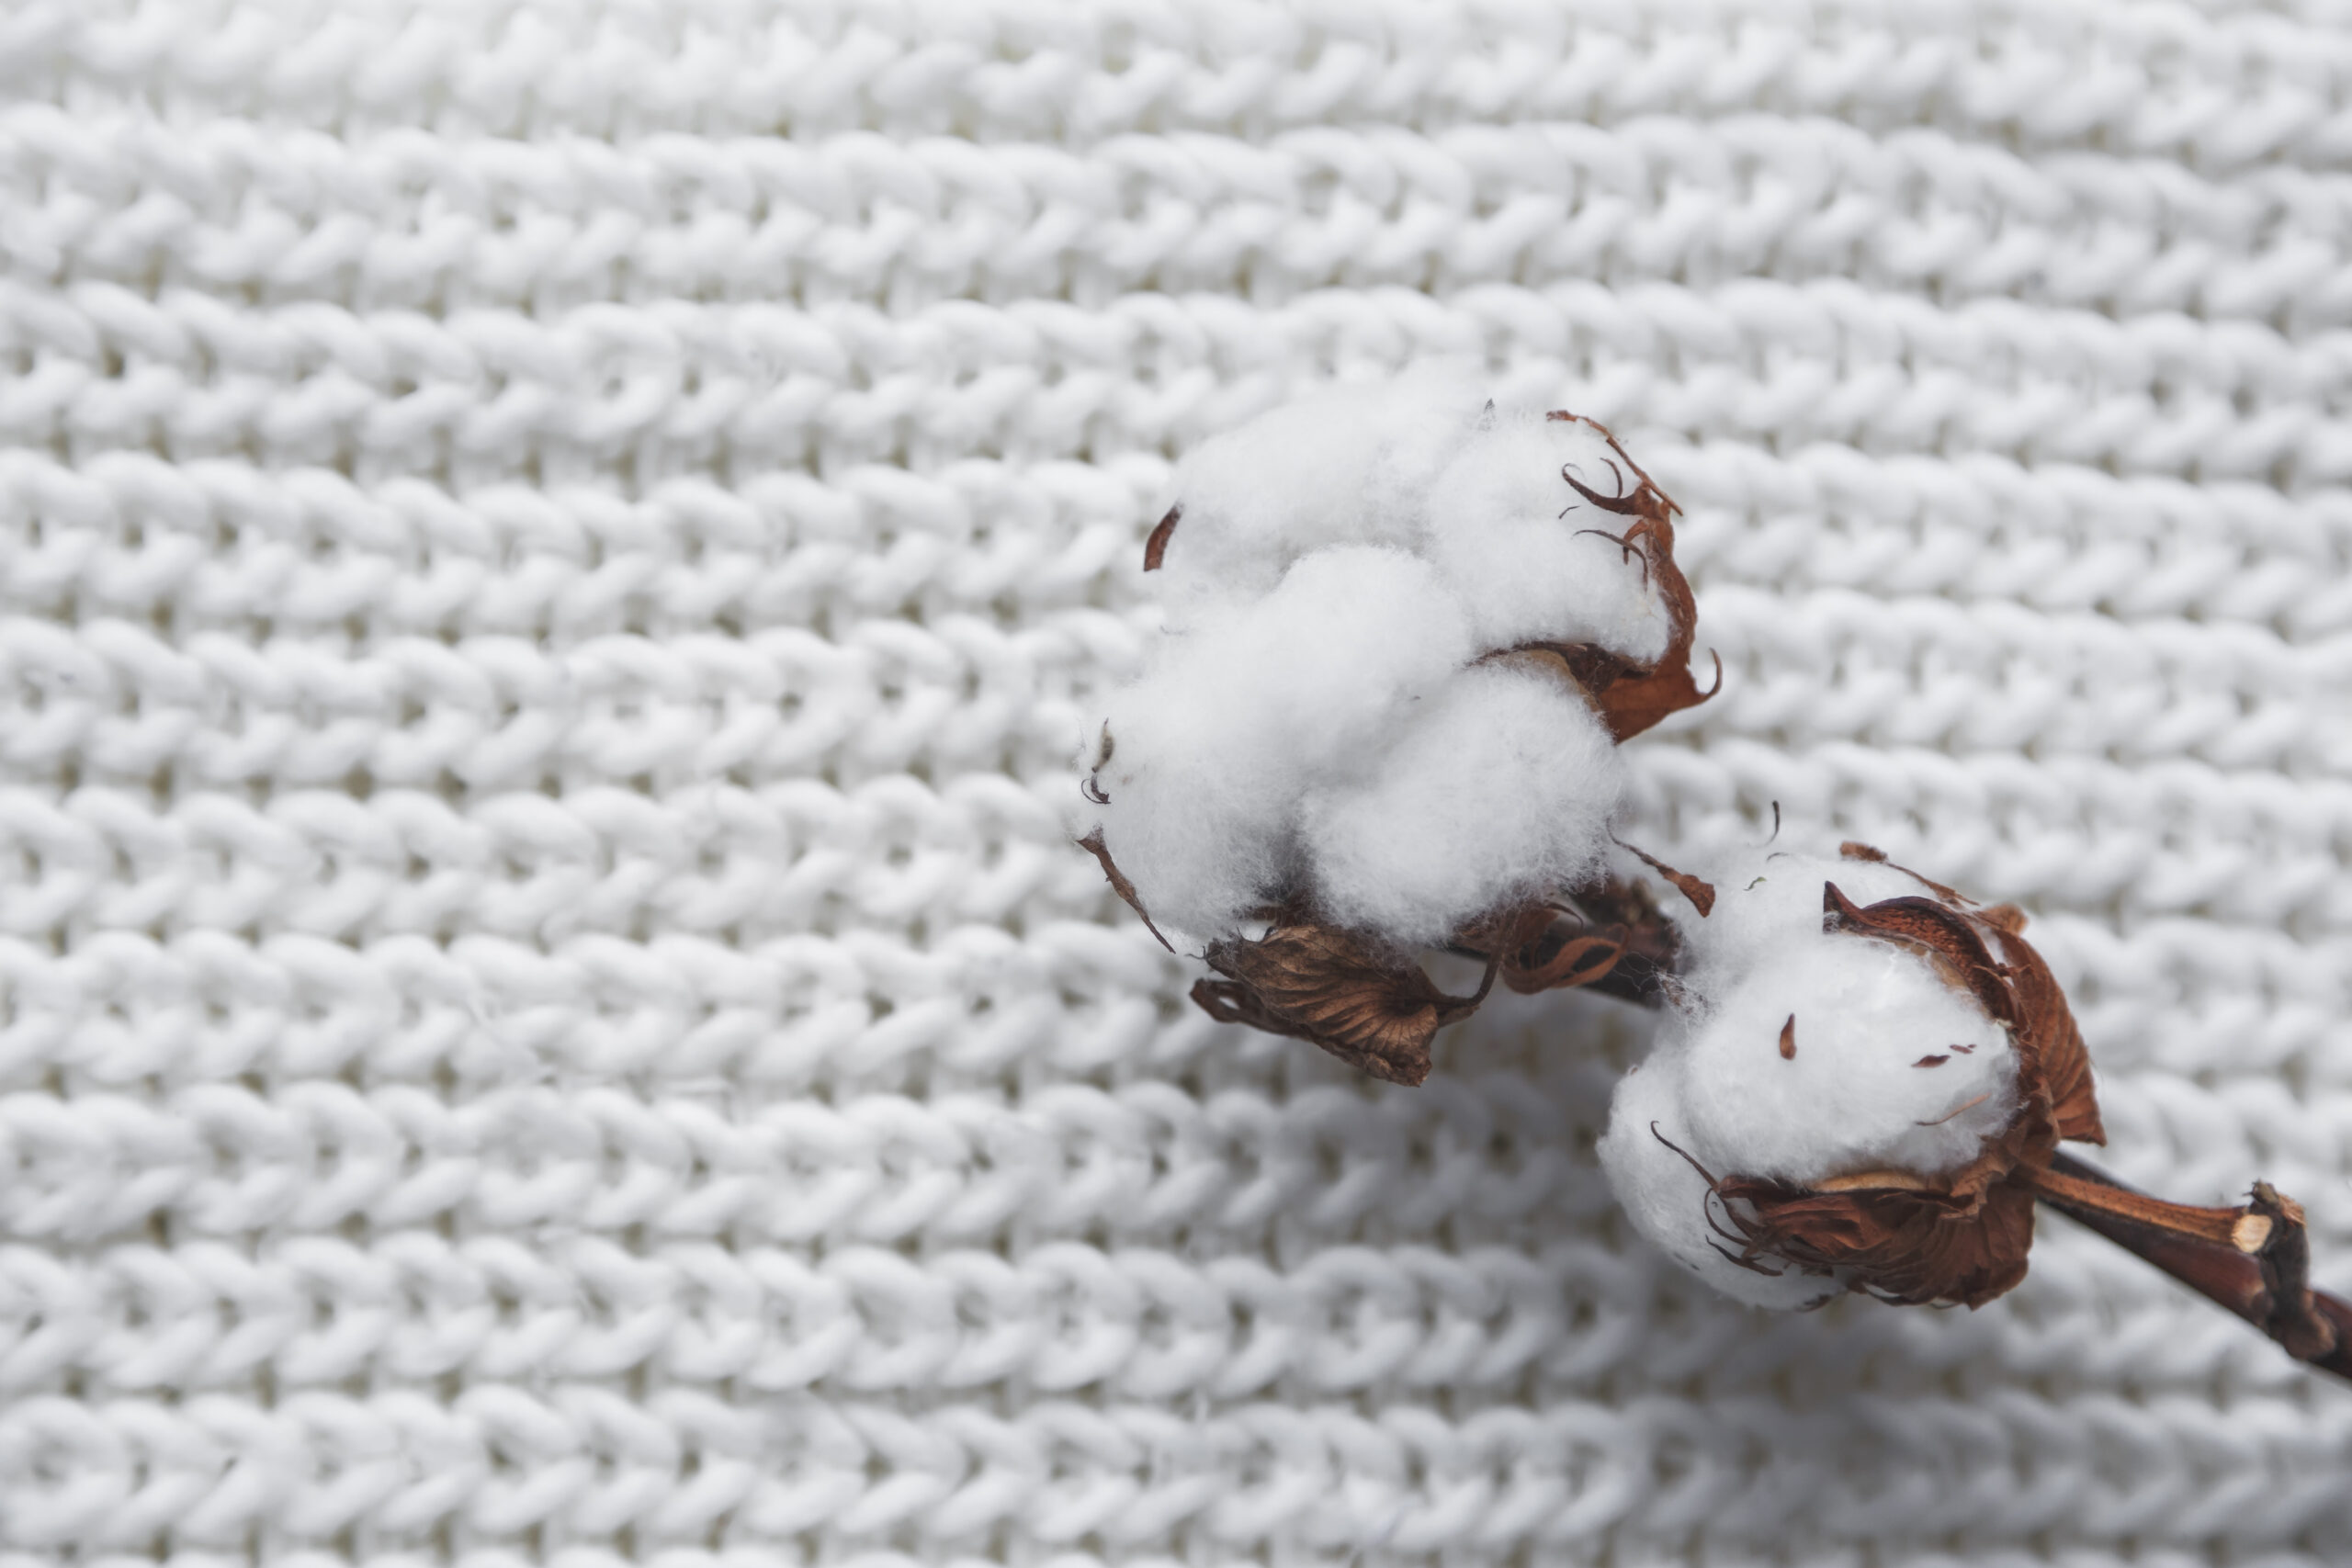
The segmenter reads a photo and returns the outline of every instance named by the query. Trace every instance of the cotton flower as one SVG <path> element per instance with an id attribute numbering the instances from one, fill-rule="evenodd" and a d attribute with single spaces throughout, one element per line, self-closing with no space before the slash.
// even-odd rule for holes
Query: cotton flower
<path id="1" fill-rule="evenodd" d="M 1764 1306 L 1806 1306 L 1849 1289 L 1900 1302 L 1983 1303 L 2022 1279 L 2031 1237 L 2035 1179 L 2063 1138 L 2104 1141 L 2083 1045 L 2063 998 L 2012 908 L 1984 908 L 1849 845 L 1848 858 L 1762 857 L 1725 880 L 1709 917 L 1679 920 L 1684 944 L 1678 1003 L 1651 1057 L 1620 1083 L 1600 1153 L 1609 1179 L 1637 1229 L 1726 1294 Z"/>
<path id="2" fill-rule="evenodd" d="M 1497 937 L 1499 923 L 1600 876 L 1626 781 L 1615 743 L 1702 697 L 1690 674 L 1692 598 L 1673 560 L 1672 505 L 1602 427 L 1563 412 L 1499 406 L 1459 377 L 1435 373 L 1323 393 L 1205 443 L 1178 468 L 1175 502 L 1147 544 L 1146 568 L 1163 594 L 1164 627 L 1138 680 L 1111 696 L 1089 741 L 1085 844 L 1153 928 L 1193 939 L 1220 977 L 1195 993 L 1213 1012 L 1304 1035 L 1385 1077 L 1419 1081 L 1430 1032 L 1476 999 L 1443 998 L 1415 965 L 1416 951 L 1480 939 L 1512 984 L 1532 973 Z"/>

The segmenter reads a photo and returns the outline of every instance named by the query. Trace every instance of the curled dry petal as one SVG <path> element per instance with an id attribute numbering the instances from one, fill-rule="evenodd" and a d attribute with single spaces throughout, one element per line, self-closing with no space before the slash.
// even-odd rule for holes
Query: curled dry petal
<path id="1" fill-rule="evenodd" d="M 1679 953 L 1679 936 L 1645 885 L 1612 877 L 1580 887 L 1562 900 L 1538 900 L 1493 914 L 1459 932 L 1451 947 L 1468 956 L 1498 959 L 1502 983 L 1516 994 L 1533 994 L 1553 989 L 1585 988 L 1646 1005 L 1660 1004 Z"/>
<path id="2" fill-rule="evenodd" d="M 1307 919 L 1283 918 L 1258 940 L 1225 939 L 1209 944 L 1204 959 L 1226 981 L 1200 981 L 1192 991 L 1195 1001 L 1215 1018 L 1306 1039 L 1375 1077 L 1409 1086 L 1420 1084 L 1430 1069 L 1429 1044 L 1438 1029 L 1469 1015 L 1485 999 L 1500 963 L 1491 957 L 1477 992 L 1466 998 L 1444 994 L 1410 959 L 1375 947 L 1351 931 Z"/>
<path id="3" fill-rule="evenodd" d="M 1682 893 L 1690 902 L 1703 919 L 1711 914 L 1717 895 L 1713 886 L 1693 874 L 1677 871 L 1645 852 L 1619 840 L 1620 847 L 1624 848 Z"/>
<path id="4" fill-rule="evenodd" d="M 1634 520 L 1622 535 L 1607 536 L 1640 560 L 1664 599 L 1669 635 L 1666 651 L 1655 665 L 1645 668 L 1591 645 L 1541 645 L 1564 659 L 1615 739 L 1621 741 L 1651 727 L 1674 713 L 1703 702 L 1721 687 L 1721 665 L 1717 660 L 1715 686 L 1703 693 L 1698 689 L 1689 666 L 1696 623 L 1695 600 L 1673 557 L 1675 537 L 1672 518 L 1680 510 L 1625 453 L 1613 435 L 1597 422 L 1559 410 L 1546 415 L 1552 421 L 1584 424 L 1599 434 L 1624 468 L 1613 474 L 1615 491 L 1605 495 L 1567 471 L 1562 477 L 1588 502 L 1604 511 Z"/>
<path id="5" fill-rule="evenodd" d="M 1948 986 L 1966 993 L 2009 1032 L 2017 1062 L 2018 1108 L 2007 1128 L 1957 1173 L 1935 1180 L 1900 1170 L 1863 1172 L 1805 1186 L 1736 1176 L 1710 1181 L 1710 1213 L 1745 1266 L 1835 1275 L 1857 1289 L 1899 1303 L 1951 1303 L 1976 1306 L 2011 1289 L 2025 1274 L 2038 1175 L 2049 1166 L 2062 1139 L 2104 1142 L 2085 1047 L 2064 998 L 2047 966 L 2019 934 L 2015 910 L 1966 908 L 1959 897 L 1903 897 L 1858 907 L 1833 883 L 1824 883 L 1825 929 L 1905 948 L 1928 961 Z"/>

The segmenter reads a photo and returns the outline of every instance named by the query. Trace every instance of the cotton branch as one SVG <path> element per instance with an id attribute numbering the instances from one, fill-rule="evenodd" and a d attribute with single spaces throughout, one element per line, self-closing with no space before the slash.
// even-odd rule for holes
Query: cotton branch
<path id="1" fill-rule="evenodd" d="M 2028 1180 L 2041 1202 L 2071 1217 L 2256 1326 L 2298 1359 L 2352 1380 L 2352 1303 L 2308 1287 L 2308 1236 L 2301 1206 L 2257 1181 L 2247 1204 L 2233 1208 L 2206 1208 L 2171 1203 L 2141 1193 L 2063 1151 Z"/>

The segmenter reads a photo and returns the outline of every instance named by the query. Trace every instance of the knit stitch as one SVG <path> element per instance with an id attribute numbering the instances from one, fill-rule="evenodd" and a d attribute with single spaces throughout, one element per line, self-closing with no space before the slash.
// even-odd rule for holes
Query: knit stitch
<path id="1" fill-rule="evenodd" d="M 2352 39 L 2340 6 L 1859 0 L 19 0 L 0 19 L 0 1566 L 109 1565 L 1182 1564 L 2345 1562 L 2352 1551 L 2352 1396 L 2086 1232 L 2046 1218 L 2025 1286 L 1974 1314 L 1838 1305 L 1778 1319 L 1721 1303 L 1635 1239 L 1603 1189 L 1591 1145 L 1645 1021 L 1573 996 L 1490 1003 L 1416 1091 L 1370 1085 L 1303 1044 L 1217 1027 L 1065 830 L 1085 720 L 1145 646 L 1140 547 L 1183 450 L 1299 390 L 1446 355 L 1611 426 L 1689 514 L 1679 541 L 1724 693 L 1630 746 L 1637 841 L 1668 857 L 1790 835 L 1860 838 L 1981 897 L 2023 903 L 2091 1042 L 2118 1173 L 2186 1201 L 2228 1201 L 2264 1175 L 2306 1204 L 2321 1285 L 2352 1272 Z"/>

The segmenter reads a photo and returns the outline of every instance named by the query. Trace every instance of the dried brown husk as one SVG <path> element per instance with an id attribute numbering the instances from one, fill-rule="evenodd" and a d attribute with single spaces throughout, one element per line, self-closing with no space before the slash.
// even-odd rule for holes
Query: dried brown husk
<path id="1" fill-rule="evenodd" d="M 1589 698 L 1614 739 L 1622 741 L 1650 728 L 1670 715 L 1706 701 L 1721 685 L 1720 661 L 1713 688 L 1701 692 L 1689 668 L 1696 625 L 1695 599 L 1674 558 L 1674 517 L 1680 510 L 1627 455 L 1611 433 L 1598 422 L 1560 410 L 1545 416 L 1552 421 L 1582 424 L 1600 434 L 1624 469 L 1615 474 L 1616 493 L 1605 494 L 1565 470 L 1562 478 L 1591 506 L 1631 521 L 1622 534 L 1606 534 L 1657 582 L 1668 614 L 1669 636 L 1664 654 L 1654 665 L 1643 666 L 1593 644 L 1543 643 L 1528 645 L 1559 658 Z"/>
<path id="2" fill-rule="evenodd" d="M 2010 1290 L 2024 1275 L 2032 1235 L 2033 1186 L 2020 1174 L 2049 1166 L 2060 1140 L 2105 1142 L 2086 1049 L 2063 994 L 2039 954 L 2022 938 L 2023 916 L 2011 906 L 1977 908 L 1944 888 L 1935 897 L 1905 897 L 1858 907 L 1832 882 L 1824 886 L 1825 928 L 1895 945 L 1923 956 L 1949 986 L 1966 993 L 2009 1031 L 2016 1059 L 2018 1107 L 2008 1125 L 1959 1172 L 1932 1180 L 1901 1170 L 1866 1171 L 1805 1186 L 1733 1175 L 1709 1183 L 1740 1263 L 1770 1271 L 1772 1263 L 1838 1278 L 1852 1288 L 1894 1303 L 1979 1305 Z"/>
<path id="3" fill-rule="evenodd" d="M 1437 1031 L 1475 1012 L 1498 980 L 1518 994 L 1580 987 L 1645 1003 L 1657 1002 L 1672 972 L 1679 941 L 1644 886 L 1611 878 L 1579 889 L 1572 898 L 1532 900 L 1505 908 L 1464 930 L 1448 948 L 1485 964 L 1484 977 L 1473 995 L 1456 996 L 1441 991 L 1409 953 L 1353 931 L 1324 922 L 1295 905 L 1267 912 L 1270 927 L 1259 939 L 1228 938 L 1211 943 L 1203 956 L 1222 978 L 1196 983 L 1192 998 L 1215 1019 L 1307 1040 L 1379 1078 L 1414 1086 L 1425 1079 Z"/>
<path id="4" fill-rule="evenodd" d="M 1645 885 L 1611 876 L 1579 887 L 1565 897 L 1532 900 L 1498 911 L 1463 930 L 1451 945 L 1454 951 L 1480 959 L 1494 958 L 1505 987 L 1519 995 L 1566 988 L 1587 988 L 1648 1004 L 1659 1000 L 1679 954 L 1679 937 Z"/>
<path id="5" fill-rule="evenodd" d="M 1203 956 L 1225 980 L 1202 980 L 1192 989 L 1194 1001 L 1216 1019 L 1308 1040 L 1375 1077 L 1411 1086 L 1424 1081 L 1430 1067 L 1429 1045 L 1438 1030 L 1476 1011 L 1493 984 L 1500 963 L 1491 958 L 1476 993 L 1464 998 L 1442 993 L 1410 956 L 1380 946 L 1358 934 L 1292 911 L 1281 911 L 1259 939 L 1228 938 L 1210 943 Z"/>

